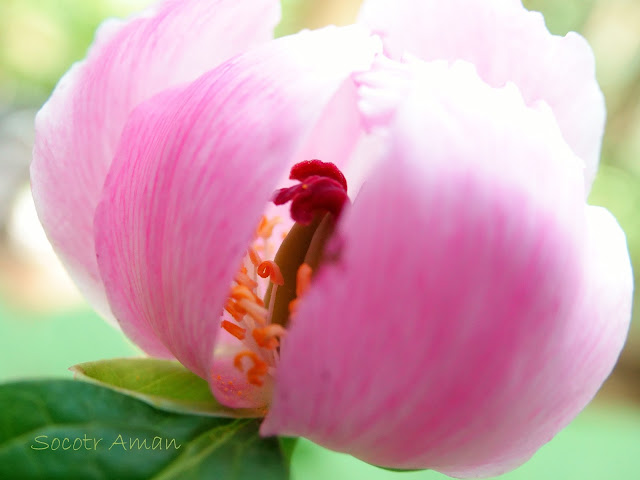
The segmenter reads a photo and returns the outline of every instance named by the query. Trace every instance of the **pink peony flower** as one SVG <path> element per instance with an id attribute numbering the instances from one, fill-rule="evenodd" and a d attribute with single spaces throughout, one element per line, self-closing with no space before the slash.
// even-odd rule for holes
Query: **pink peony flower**
<path id="1" fill-rule="evenodd" d="M 325 29 L 269 40 L 279 12 L 276 0 L 170 0 L 138 17 L 103 26 L 86 60 L 70 69 L 38 116 L 32 180 L 38 211 L 49 238 L 87 298 L 150 355 L 176 359 L 209 382 L 218 400 L 232 407 L 265 407 L 263 435 L 297 435 L 378 465 L 396 468 L 431 468 L 458 477 L 497 475 L 521 464 L 576 416 L 607 378 L 622 348 L 630 320 L 632 276 L 624 234 L 608 211 L 584 203 L 597 168 L 605 113 L 589 47 L 579 35 L 550 36 L 540 15 L 526 11 L 518 0 L 366 0 L 358 26 Z"/>

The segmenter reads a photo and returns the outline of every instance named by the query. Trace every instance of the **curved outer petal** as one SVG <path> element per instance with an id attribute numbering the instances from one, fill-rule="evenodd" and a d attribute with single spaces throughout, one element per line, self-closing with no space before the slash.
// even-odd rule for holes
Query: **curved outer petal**
<path id="1" fill-rule="evenodd" d="M 606 113 L 603 96 L 596 81 L 593 53 L 584 38 L 573 32 L 564 37 L 552 36 L 546 28 L 541 13 L 526 11 L 519 0 L 379 0 L 365 0 L 359 20 L 383 35 L 388 53 L 398 59 L 405 51 L 426 60 L 466 60 L 475 64 L 481 77 L 494 87 L 499 87 L 510 81 L 517 85 L 528 104 L 542 99 L 551 106 L 566 140 L 575 152 L 585 163 L 585 184 L 588 191 L 597 171 Z"/>
<path id="2" fill-rule="evenodd" d="M 105 316 L 110 316 L 95 257 L 93 220 L 104 182 L 126 119 L 133 108 L 142 101 L 171 86 L 190 80 L 248 48 L 271 39 L 274 27 L 279 19 L 279 2 L 275 0 L 169 0 L 127 21 L 108 21 L 103 24 L 85 61 L 75 65 L 62 79 L 36 119 L 36 138 L 31 175 L 32 189 L 40 218 L 51 242 L 78 286 L 97 310 Z"/>
<path id="3" fill-rule="evenodd" d="M 182 89 L 165 93 L 140 106 L 131 116 L 123 134 L 97 213 L 95 226 L 98 261 L 111 306 L 126 335 L 151 354 L 166 348 L 184 365 L 203 377 L 209 376 L 220 316 L 233 278 L 278 181 L 295 161 L 294 155 L 313 134 L 313 129 L 328 102 L 355 70 L 368 69 L 381 45 L 360 26 L 311 32 L 283 38 L 231 60 Z"/>
<path id="4" fill-rule="evenodd" d="M 526 108 L 516 88 L 491 89 L 465 65 L 457 64 L 448 72 L 445 65 L 429 65 L 417 79 L 390 132 L 390 149 L 341 221 L 334 250 L 339 259 L 318 271 L 282 347 L 273 403 L 262 427 L 262 434 L 301 435 L 331 449 L 349 453 L 371 463 L 396 468 L 431 468 L 456 477 L 495 476 L 522 463 L 572 419 L 592 397 L 616 362 L 630 320 L 631 272 L 623 234 L 609 216 L 589 210 L 585 221 L 581 168 L 548 113 Z"/>

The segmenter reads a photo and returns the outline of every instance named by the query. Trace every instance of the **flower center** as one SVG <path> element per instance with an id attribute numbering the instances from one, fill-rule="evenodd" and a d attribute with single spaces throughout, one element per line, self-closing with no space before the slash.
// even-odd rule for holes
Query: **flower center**
<path id="1" fill-rule="evenodd" d="M 268 219 L 264 216 L 256 232 L 256 239 L 249 248 L 239 271 L 234 279 L 220 326 L 248 347 L 235 356 L 234 367 L 246 373 L 248 382 L 257 386 L 263 386 L 265 375 L 273 375 L 279 360 L 279 347 L 287 332 L 286 328 L 295 314 L 299 300 L 310 287 L 313 273 L 322 262 L 325 246 L 333 232 L 338 218 L 348 200 L 346 179 L 335 165 L 317 160 L 311 160 L 296 164 L 291 170 L 290 179 L 299 181 L 296 185 L 278 190 L 272 200 L 277 206 L 291 202 L 290 214 L 295 223 L 289 232 L 283 234 L 283 239 L 273 260 L 264 260 L 262 255 L 268 258 L 273 250 L 274 227 L 280 222 L 278 218 Z"/>

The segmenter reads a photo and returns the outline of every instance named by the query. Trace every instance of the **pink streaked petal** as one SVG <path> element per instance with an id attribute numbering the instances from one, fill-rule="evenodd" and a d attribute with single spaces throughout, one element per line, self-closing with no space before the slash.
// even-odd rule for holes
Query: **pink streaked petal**
<path id="1" fill-rule="evenodd" d="M 565 347 L 576 353 L 574 371 L 571 376 L 576 393 L 576 403 L 586 404 L 603 379 L 611 372 L 625 341 L 630 324 L 633 293 L 633 273 L 628 249 L 624 232 L 612 214 L 604 208 L 595 206 L 586 206 L 587 229 L 587 246 L 583 260 L 586 282 L 575 314 L 572 319 L 574 334 Z M 566 423 L 571 419 L 561 415 L 559 421 Z M 590 385 L 578 392 L 581 385 Z"/>
<path id="2" fill-rule="evenodd" d="M 405 99 L 410 89 L 416 67 L 425 63 L 416 59 L 408 59 L 402 62 L 396 61 L 382 55 L 377 57 L 371 69 L 368 71 L 356 76 L 355 80 L 359 90 L 358 106 L 363 118 L 363 126 L 371 133 L 375 133 L 372 137 L 384 136 L 385 131 L 392 125 L 398 107 Z M 436 62 L 444 66 L 444 61 Z"/>
<path id="3" fill-rule="evenodd" d="M 596 80 L 593 53 L 584 38 L 573 32 L 563 37 L 550 35 L 541 14 L 525 10 L 519 0 L 398 0 L 391 2 L 384 0 L 365 0 L 359 20 L 383 36 L 386 50 L 392 57 L 398 59 L 406 52 L 426 60 L 465 60 L 475 64 L 483 80 L 497 87 L 513 81 L 521 91 L 529 104 L 542 100 L 551 106 L 566 140 L 575 152 L 586 163 L 585 184 L 589 190 L 597 169 L 606 114 L 604 99 Z"/>
<path id="4" fill-rule="evenodd" d="M 414 58 L 402 64 L 386 59 L 378 59 L 371 70 L 357 76 L 360 95 L 359 104 L 365 126 L 386 143 L 391 136 L 398 145 L 416 143 L 412 140 L 422 135 L 422 129 L 431 129 L 464 139 L 455 146 L 460 153 L 458 162 L 471 162 L 476 169 L 478 142 L 482 150 L 494 153 L 481 166 L 495 175 L 510 175 L 529 190 L 541 194 L 551 187 L 548 161 L 541 154 L 538 163 L 533 156 L 527 158 L 527 168 L 523 168 L 523 160 L 517 155 L 510 157 L 499 153 L 496 141 L 490 136 L 478 136 L 473 133 L 478 129 L 487 127 L 478 124 L 478 119 L 485 119 L 497 130 L 503 129 L 504 136 L 499 140 L 515 149 L 523 135 L 546 144 L 558 164 L 550 167 L 563 173 L 552 178 L 570 175 L 576 170 L 583 171 L 583 164 L 571 151 L 562 136 L 553 114 L 546 103 L 527 104 L 521 93 L 512 82 L 500 88 L 492 88 L 481 79 L 474 65 L 465 61 L 433 61 L 428 63 Z M 450 156 L 451 142 L 430 140 L 429 144 L 419 144 L 427 148 L 421 155 L 407 153 L 419 162 L 421 158 Z M 584 189 L 578 190 L 573 186 L 564 190 L 567 199 L 578 194 L 584 198 Z M 513 132 L 512 136 L 507 136 L 506 132 Z"/>
<path id="5" fill-rule="evenodd" d="M 380 44 L 359 26 L 341 29 L 333 28 L 283 38 L 233 59 L 184 88 L 159 95 L 134 111 L 125 129 L 96 216 L 96 242 L 98 261 L 112 308 L 127 336 L 150 353 L 162 346 L 197 374 L 209 380 L 215 340 L 220 330 L 219 320 L 232 280 L 260 219 L 278 182 L 298 159 L 294 156 L 311 135 L 326 106 L 353 72 L 369 68 Z"/>
<path id="6" fill-rule="evenodd" d="M 521 464 L 571 420 L 595 393 L 615 363 L 629 322 L 630 281 L 628 256 L 618 229 L 599 238 L 615 240 L 616 253 L 606 254 L 601 241 L 598 248 L 614 262 L 605 279 L 624 272 L 623 279 L 597 295 L 591 283 L 603 274 L 591 269 L 593 222 L 585 220 L 582 171 L 548 111 L 528 109 L 516 88 L 494 89 L 483 83 L 466 64 L 451 66 L 428 65 L 425 74 L 435 82 L 417 81 L 396 116 L 389 133 L 389 145 L 382 163 L 364 185 L 339 227 L 341 255 L 318 272 L 282 347 L 273 404 L 262 428 L 262 434 L 301 435 L 332 449 L 348 453 L 375 464 L 398 468 L 428 468 L 463 477 L 496 475 Z M 606 320 L 612 322 L 603 341 L 599 341 Z M 609 259 L 597 262 L 599 271 Z M 432 88 L 440 82 L 450 88 Z"/>
<path id="7" fill-rule="evenodd" d="M 543 443 L 524 419 L 535 416 L 537 407 L 556 400 L 535 372 L 548 348 L 549 338 L 557 338 L 555 326 L 575 298 L 579 276 L 579 254 L 571 255 L 573 243 L 556 219 L 545 218 L 530 199 L 502 186 L 474 178 L 471 172 L 404 171 L 388 168 L 366 182 L 341 228 L 344 248 L 340 262 L 319 272 L 283 347 L 273 404 L 262 430 L 263 434 L 302 435 L 330 449 L 348 453 L 369 462 L 393 468 L 425 468 L 458 473 L 474 468 L 474 475 L 499 473 L 501 466 L 493 465 L 499 455 L 509 459 L 522 457 L 520 438 Z M 528 381 L 545 392 L 542 399 L 527 389 Z M 437 173 L 437 177 L 421 184 L 405 177 L 424 178 Z M 532 402 L 522 407 L 523 397 Z"/>
<path id="8" fill-rule="evenodd" d="M 169 0 L 127 21 L 108 20 L 100 29 L 86 60 L 74 66 L 62 79 L 36 119 L 36 138 L 31 175 L 32 188 L 40 218 L 51 242 L 72 276 L 87 298 L 99 312 L 108 317 L 110 313 L 95 257 L 93 220 L 104 182 L 126 119 L 136 105 L 168 87 L 193 79 L 231 57 L 272 38 L 273 30 L 279 19 L 279 2 L 275 0 Z"/>
<path id="9" fill-rule="evenodd" d="M 339 168 L 344 168 L 351 159 L 350 153 L 354 150 L 358 141 L 364 133 L 362 129 L 361 115 L 358 109 L 358 93 L 356 85 L 352 82 L 345 82 L 326 107 L 313 132 L 298 152 L 297 157 L 302 160 L 318 159 L 336 164 Z M 341 132 L 340 136 L 335 134 Z"/>

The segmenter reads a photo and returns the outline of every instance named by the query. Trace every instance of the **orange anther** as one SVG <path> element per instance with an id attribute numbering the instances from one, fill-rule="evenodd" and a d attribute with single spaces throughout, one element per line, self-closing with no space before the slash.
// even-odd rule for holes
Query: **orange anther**
<path id="1" fill-rule="evenodd" d="M 237 302 L 232 299 L 228 299 L 225 305 L 225 310 L 230 314 L 231 314 L 234 319 L 240 322 L 245 315 L 246 315 L 247 311 L 237 304 Z"/>
<path id="2" fill-rule="evenodd" d="M 262 377 L 268 373 L 268 365 L 253 351 L 246 350 L 237 354 L 234 359 L 234 365 L 240 372 L 244 371 L 242 359 L 247 356 L 252 362 L 253 366 L 247 370 L 247 378 L 250 383 L 259 386 L 263 385 Z"/>
<path id="3" fill-rule="evenodd" d="M 243 285 L 252 290 L 256 288 L 257 288 L 258 284 L 245 273 L 241 271 L 236 274 L 236 275 L 235 279 L 238 284 Z"/>
<path id="4" fill-rule="evenodd" d="M 262 325 L 266 324 L 269 313 L 267 309 L 260 305 L 256 303 L 246 299 L 241 299 L 238 303 L 239 306 L 245 310 L 247 314 L 257 322 Z"/>
<path id="5" fill-rule="evenodd" d="M 296 298 L 290 301 L 288 307 L 290 314 L 294 314 L 298 308 L 300 297 L 306 293 L 310 287 L 311 283 L 312 275 L 312 268 L 308 264 L 304 263 L 300 265 L 297 271 L 296 278 Z"/>
<path id="6" fill-rule="evenodd" d="M 256 230 L 256 234 L 259 236 L 260 236 L 260 232 L 265 228 L 265 226 L 267 223 L 268 222 L 266 216 L 263 215 L 260 220 L 260 221 Z"/>
<path id="7" fill-rule="evenodd" d="M 253 364 L 253 368 L 258 365 L 266 371 L 267 365 L 256 353 L 250 350 L 244 350 L 237 354 L 234 358 L 234 367 L 241 371 L 244 371 L 242 359 L 247 357 L 251 360 Z"/>
<path id="8" fill-rule="evenodd" d="M 231 322 L 224 320 L 221 325 L 221 328 L 223 328 L 232 335 L 242 341 L 245 337 L 246 331 L 247 330 Z"/>
<path id="9" fill-rule="evenodd" d="M 247 378 L 249 382 L 250 383 L 257 386 L 261 386 L 265 383 L 262 380 L 262 376 L 264 376 L 260 373 L 253 373 L 247 372 Z"/>
<path id="10" fill-rule="evenodd" d="M 286 330 L 281 325 L 275 324 L 271 324 L 264 327 L 254 329 L 252 333 L 254 339 L 259 346 L 271 350 L 276 349 L 279 345 L 278 337 L 282 337 L 286 334 Z"/>
<path id="11" fill-rule="evenodd" d="M 262 238 L 267 239 L 272 236 L 273 231 L 273 227 L 280 222 L 280 217 L 274 217 L 268 220 L 264 215 L 261 220 L 257 229 L 257 235 Z"/>
<path id="12" fill-rule="evenodd" d="M 232 287 L 230 296 L 235 300 L 239 300 L 243 298 L 250 299 L 250 300 L 254 298 L 254 294 L 249 288 L 244 285 L 237 285 Z"/>
<path id="13" fill-rule="evenodd" d="M 242 285 L 237 285 L 232 288 L 230 296 L 233 300 L 239 301 L 242 299 L 246 299 L 251 301 L 261 306 L 264 306 L 264 303 L 253 291 L 249 290 L 246 286 Z"/>
<path id="14" fill-rule="evenodd" d="M 263 278 L 269 278 L 271 282 L 277 285 L 284 285 L 284 279 L 279 267 L 275 262 L 268 260 L 263 262 L 258 266 L 257 271 L 258 275 Z"/>
<path id="15" fill-rule="evenodd" d="M 290 314 L 294 314 L 297 310 L 298 306 L 298 300 L 297 298 L 290 301 L 288 306 L 289 312 Z"/>
<path id="16" fill-rule="evenodd" d="M 262 259 L 254 247 L 249 247 L 248 251 L 249 257 L 253 265 L 256 267 L 262 263 Z"/>
<path id="17" fill-rule="evenodd" d="M 312 272 L 312 268 L 308 264 L 304 263 L 300 265 L 297 271 L 296 280 L 296 296 L 299 297 L 303 295 L 307 292 L 311 284 Z"/>

